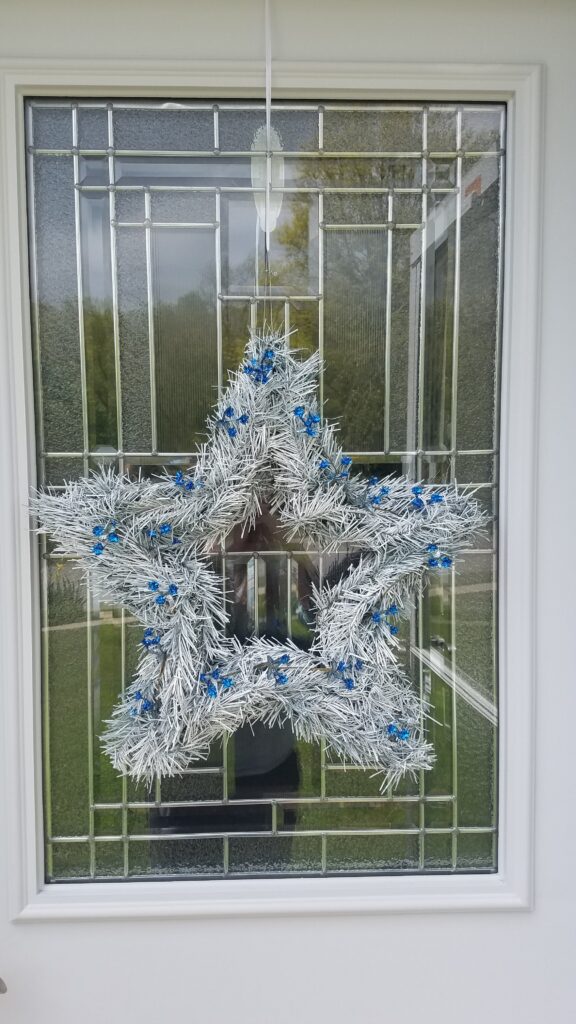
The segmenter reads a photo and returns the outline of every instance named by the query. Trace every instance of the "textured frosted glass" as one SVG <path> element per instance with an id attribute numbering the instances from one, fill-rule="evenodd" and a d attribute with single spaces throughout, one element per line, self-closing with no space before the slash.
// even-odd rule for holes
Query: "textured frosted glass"
<path id="1" fill-rule="evenodd" d="M 268 873 L 266 874 L 319 872 L 321 868 L 322 840 L 318 837 L 253 837 L 231 838 L 229 845 L 229 864 L 231 873 L 248 874 Z"/>
<path id="2" fill-rule="evenodd" d="M 34 146 L 41 149 L 50 149 L 55 150 L 70 149 L 72 145 L 72 117 L 71 106 L 64 106 L 54 107 L 42 105 L 35 106 L 33 108 L 33 138 Z"/>
<path id="3" fill-rule="evenodd" d="M 90 653 L 93 684 L 93 752 L 94 773 L 93 777 L 94 795 L 96 802 L 115 802 L 121 800 L 122 790 L 121 779 L 102 749 L 99 738 L 104 728 L 104 724 L 111 716 L 122 681 L 122 622 L 120 610 L 108 605 L 96 591 L 91 594 L 90 635 Z"/>
<path id="4" fill-rule="evenodd" d="M 103 447 L 117 448 L 116 378 L 112 297 L 112 279 L 109 202 L 107 193 L 81 193 L 80 212 L 83 300 L 88 436 L 90 450 L 97 450 Z"/>
<path id="5" fill-rule="evenodd" d="M 108 148 L 108 112 L 105 107 L 93 108 L 79 107 L 78 112 L 78 143 L 80 148 L 89 150 L 104 149 Z"/>
<path id="6" fill-rule="evenodd" d="M 419 255 L 421 247 L 419 232 L 394 231 L 392 237 L 392 275 L 390 325 L 390 385 L 389 414 L 390 446 L 392 450 L 410 450 L 416 448 L 417 398 L 416 378 L 418 362 L 419 323 L 414 313 L 419 275 L 411 272 L 412 261 Z"/>
<path id="7" fill-rule="evenodd" d="M 271 120 L 271 126 L 280 137 L 281 149 L 286 152 L 312 151 L 317 149 L 318 139 L 318 115 L 311 111 L 290 112 L 273 109 Z M 265 109 L 255 110 L 221 110 L 219 114 L 219 137 L 221 151 L 250 151 L 257 130 L 265 125 Z"/>
<path id="8" fill-rule="evenodd" d="M 62 562 L 52 559 L 44 564 L 44 570 L 47 575 L 48 623 L 43 635 L 43 641 L 47 654 L 48 669 L 51 686 L 47 713 L 49 730 L 47 752 L 50 762 L 50 774 L 46 797 L 50 812 L 52 834 L 65 836 L 84 835 L 88 828 L 88 699 L 87 681 L 88 659 L 85 588 L 79 568 L 72 561 Z"/>
<path id="9" fill-rule="evenodd" d="M 141 223 L 145 220 L 145 211 L 144 190 L 134 190 L 122 191 L 120 190 L 115 193 L 115 217 L 118 222 Z"/>
<path id="10" fill-rule="evenodd" d="M 427 136 L 428 148 L 430 152 L 454 152 L 457 147 L 457 114 L 455 109 L 432 109 L 428 111 L 427 124 Z"/>
<path id="11" fill-rule="evenodd" d="M 409 834 L 408 835 L 374 836 L 328 836 L 327 841 L 327 866 L 329 871 L 368 872 L 411 870 L 417 869 L 419 861 L 418 836 Z"/>
<path id="12" fill-rule="evenodd" d="M 154 327 L 155 331 L 156 383 L 159 450 L 164 451 L 190 451 L 203 434 L 206 417 L 214 401 L 217 369 L 215 292 L 216 288 L 214 235 L 212 231 L 199 232 L 185 229 L 153 232 L 153 282 L 155 305 Z"/>
<path id="13" fill-rule="evenodd" d="M 501 110 L 487 107 L 483 109 L 463 110 L 462 119 L 462 145 L 464 149 L 474 151 L 496 150 L 500 148 L 501 141 L 500 136 Z"/>
<path id="14" fill-rule="evenodd" d="M 154 841 L 132 841 L 129 846 L 129 876 L 164 875 L 214 875 L 223 873 L 223 839 L 161 839 Z"/>
<path id="15" fill-rule="evenodd" d="M 456 654 L 457 669 L 488 699 L 494 700 L 495 670 L 495 593 L 493 556 L 489 554 L 469 554 L 461 557 L 458 568 L 458 578 L 456 588 L 457 635 Z"/>
<path id="16" fill-rule="evenodd" d="M 324 147 L 326 151 L 366 152 L 419 152 L 422 148 L 422 111 L 379 111 L 335 110 L 327 108 L 324 115 Z"/>
<path id="17" fill-rule="evenodd" d="M 432 208 L 427 224 L 425 353 L 423 389 L 423 448 L 428 449 L 450 449 L 452 444 L 452 388 L 454 321 L 454 285 L 456 246 L 455 213 L 455 198 L 448 194 L 441 205 Z"/>
<path id="18" fill-rule="evenodd" d="M 198 150 L 212 150 L 214 146 L 212 110 L 191 110 L 183 107 L 175 110 L 140 107 L 134 109 L 116 109 L 113 115 L 115 148 L 122 150 L 193 151 Z"/>
<path id="19" fill-rule="evenodd" d="M 376 157 L 354 158 L 312 158 L 302 159 L 286 157 L 284 162 L 286 186 L 295 187 L 330 188 L 419 188 L 422 182 L 422 159 L 401 156 L 385 159 Z"/>
<path id="20" fill-rule="evenodd" d="M 151 410 L 148 326 L 145 235 L 144 229 L 127 229 L 117 231 L 117 268 L 122 394 L 123 431 L 125 449 L 129 451 L 147 451 L 151 445 Z"/>
<path id="21" fill-rule="evenodd" d="M 497 159 L 492 157 L 463 159 L 463 212 L 461 232 L 461 281 L 458 386 L 459 397 L 457 434 L 459 448 L 492 448 L 494 440 L 495 384 L 499 302 L 499 211 L 500 193 Z"/>
<path id="22" fill-rule="evenodd" d="M 347 450 L 379 450 L 383 445 L 384 422 L 385 334 L 386 310 L 386 234 L 382 232 L 361 232 L 333 231 L 325 234 L 325 393 L 327 418 L 340 418 L 342 443 Z"/>
<path id="23" fill-rule="evenodd" d="M 158 222 L 187 223 L 210 223 L 215 221 L 215 198 L 212 194 L 170 191 L 164 192 L 153 192 L 151 197 L 152 219 Z"/>
<path id="24" fill-rule="evenodd" d="M 34 174 L 34 194 L 36 229 L 36 269 L 38 292 L 37 310 L 45 445 L 47 450 L 58 451 L 83 450 L 82 399 L 77 292 L 73 165 L 70 157 L 36 157 Z"/>

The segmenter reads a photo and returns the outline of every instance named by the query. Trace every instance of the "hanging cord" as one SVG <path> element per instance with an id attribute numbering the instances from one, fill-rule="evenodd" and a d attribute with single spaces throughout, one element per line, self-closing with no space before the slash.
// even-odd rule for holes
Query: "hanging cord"
<path id="1" fill-rule="evenodd" d="M 272 77 L 272 53 L 270 0 L 264 0 L 265 56 L 265 103 L 266 125 L 266 174 L 265 197 L 264 244 L 265 297 L 264 308 L 264 318 L 266 322 L 266 297 L 268 300 L 268 310 L 270 326 L 272 330 L 272 314 L 270 252 L 270 211 L 272 176 L 271 125 Z"/>

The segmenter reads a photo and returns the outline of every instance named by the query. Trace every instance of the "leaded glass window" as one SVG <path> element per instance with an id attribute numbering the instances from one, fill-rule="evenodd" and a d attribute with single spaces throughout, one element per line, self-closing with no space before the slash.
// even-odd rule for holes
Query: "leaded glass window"
<path id="1" fill-rule="evenodd" d="M 438 482 L 475 483 L 481 502 L 496 511 L 505 108 L 499 104 L 274 103 L 272 122 L 281 146 L 285 185 L 274 194 L 279 217 L 271 241 L 272 297 L 264 299 L 263 246 L 251 173 L 252 142 L 265 117 L 262 102 L 28 101 L 27 102 L 30 260 L 39 480 L 58 486 L 104 464 L 135 475 L 189 464 L 217 391 L 242 354 L 248 326 L 260 325 L 271 304 L 275 322 L 295 330 L 293 347 L 321 351 L 325 366 L 320 383 L 326 416 L 339 419 L 344 444 L 359 470 L 386 470 Z M 117 776 L 98 746 L 102 725 L 134 669 L 141 630 L 121 608 L 111 607 L 82 581 L 77 565 L 41 545 L 46 872 L 47 880 L 401 872 L 491 871 L 496 869 L 497 676 L 496 617 L 497 528 L 495 523 L 450 574 L 432 576 L 404 631 L 404 653 L 413 681 L 433 705 L 429 731 L 438 755 L 435 769 L 384 794 L 370 771 L 334 763 L 321 746 L 296 741 L 288 729 L 244 729 L 180 778 L 157 781 L 150 789 Z M 253 538 L 234 537 L 218 558 L 234 631 L 241 637 L 254 632 L 310 643 L 311 585 L 339 571 L 339 557 L 288 548 L 273 523 L 262 522 Z"/>

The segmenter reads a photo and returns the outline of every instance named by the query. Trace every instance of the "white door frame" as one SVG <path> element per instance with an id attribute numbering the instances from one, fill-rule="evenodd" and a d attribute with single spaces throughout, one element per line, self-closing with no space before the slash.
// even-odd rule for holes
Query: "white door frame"
<path id="1" fill-rule="evenodd" d="M 228 880 L 222 881 L 44 884 L 41 769 L 38 547 L 29 529 L 27 503 L 35 472 L 28 272 L 23 101 L 26 96 L 259 96 L 263 94 L 264 72 L 260 62 L 21 61 L 0 62 L 0 233 L 0 346 L 3 372 L 0 376 L 0 570 L 0 647 L 4 672 L 3 823 L 7 835 L 9 902 L 12 919 L 171 917 L 265 914 L 378 913 L 385 911 L 526 909 L 532 906 L 533 858 L 534 729 L 537 394 L 540 321 L 541 155 L 542 70 L 540 65 L 278 63 L 274 69 L 274 92 L 277 97 L 475 101 L 508 102 L 499 524 L 499 674 L 500 684 L 498 872 L 493 874 Z"/>

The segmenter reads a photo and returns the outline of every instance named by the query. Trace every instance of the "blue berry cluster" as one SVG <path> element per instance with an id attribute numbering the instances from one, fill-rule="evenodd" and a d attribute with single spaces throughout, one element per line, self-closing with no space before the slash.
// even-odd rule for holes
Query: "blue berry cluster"
<path id="1" fill-rule="evenodd" d="M 163 523 L 156 527 L 151 527 L 146 530 L 146 536 L 151 543 L 152 544 L 163 541 L 170 541 L 171 545 L 177 545 L 181 543 L 180 539 L 173 534 L 173 528 L 171 524 L 167 523 Z"/>
<path id="2" fill-rule="evenodd" d="M 155 602 L 158 606 L 162 606 L 166 604 L 169 598 L 175 598 L 178 594 L 178 586 L 174 583 L 170 583 L 166 588 L 165 592 L 161 590 L 159 581 L 154 580 L 150 580 L 147 585 L 150 592 L 156 595 Z"/>
<path id="3" fill-rule="evenodd" d="M 265 349 L 260 358 L 252 357 L 247 364 L 244 365 L 243 372 L 251 377 L 254 382 L 264 384 L 268 383 L 270 377 L 274 370 L 274 359 L 275 357 L 273 349 Z"/>
<path id="4" fill-rule="evenodd" d="M 233 406 L 228 406 L 224 411 L 222 417 L 218 420 L 218 424 L 224 428 L 229 436 L 233 438 L 237 436 L 238 432 L 238 425 L 247 425 L 250 416 L 246 413 L 242 413 L 237 416 Z"/>
<path id="5" fill-rule="evenodd" d="M 149 648 L 159 647 L 161 641 L 161 637 L 156 632 L 153 628 L 148 628 L 144 631 L 142 643 L 144 647 Z"/>
<path id="6" fill-rule="evenodd" d="M 234 679 L 229 676 L 222 676 L 220 669 L 217 668 L 207 673 L 203 672 L 199 675 L 200 682 L 204 684 L 206 688 L 206 692 L 209 697 L 213 699 L 218 696 L 218 684 L 225 690 L 230 689 L 234 684 Z"/>
<path id="7" fill-rule="evenodd" d="M 284 686 L 288 681 L 288 673 L 284 672 L 285 667 L 290 664 L 290 654 L 281 654 L 280 657 L 269 657 L 268 662 L 268 670 L 271 672 L 279 686 Z"/>
<path id="8" fill-rule="evenodd" d="M 174 481 L 175 485 L 189 491 L 200 490 L 204 485 L 203 481 L 196 481 L 188 477 L 179 469 L 174 476 Z"/>
<path id="9" fill-rule="evenodd" d="M 401 728 L 396 724 L 392 723 L 387 726 L 387 733 L 390 738 L 405 742 L 410 738 L 410 731 L 406 728 Z"/>
<path id="10" fill-rule="evenodd" d="M 380 487 L 380 478 L 377 476 L 370 476 L 368 483 L 368 495 L 370 503 L 375 506 L 382 504 L 384 498 L 389 495 L 390 491 L 389 487 L 382 485 Z"/>
<path id="11" fill-rule="evenodd" d="M 319 467 L 323 472 L 323 476 L 326 481 L 333 481 L 337 479 L 345 479 L 349 478 L 350 474 L 349 468 L 353 461 L 350 456 L 344 455 L 340 457 L 339 464 L 335 464 L 332 460 L 326 457 L 322 458 L 319 463 Z"/>
<path id="12" fill-rule="evenodd" d="M 382 624 L 388 627 L 390 633 L 395 636 L 399 633 L 399 628 L 395 621 L 400 613 L 400 609 L 396 604 L 392 604 L 385 609 L 375 609 L 370 614 L 371 621 L 377 626 Z"/>
<path id="13" fill-rule="evenodd" d="M 107 526 L 100 524 L 95 525 L 92 530 L 92 534 L 96 541 L 91 548 L 94 555 L 99 556 L 104 554 L 106 542 L 110 544 L 115 544 L 119 543 L 120 538 L 115 528 L 117 521 L 111 519 Z"/>
<path id="14" fill-rule="evenodd" d="M 449 556 L 445 554 L 443 555 L 440 554 L 439 545 L 432 543 L 427 546 L 426 550 L 429 556 L 427 564 L 431 568 L 450 568 L 453 564 L 453 559 Z"/>
<path id="15" fill-rule="evenodd" d="M 421 496 L 423 492 L 423 487 L 419 485 L 412 486 L 412 493 L 414 496 L 411 502 L 412 507 L 420 511 L 424 509 L 426 504 Z M 428 505 L 435 505 L 443 503 L 445 497 L 439 492 L 433 492 L 428 499 Z"/>
<path id="16" fill-rule="evenodd" d="M 353 690 L 355 687 L 354 671 L 359 671 L 364 667 L 364 663 L 361 659 L 349 658 L 346 660 L 341 660 L 334 665 L 333 673 L 336 677 L 340 678 L 344 686 L 348 690 Z"/>
<path id="17" fill-rule="evenodd" d="M 321 421 L 319 414 L 310 412 L 306 413 L 305 406 L 300 405 L 294 408 L 294 416 L 301 421 L 303 427 L 303 431 L 308 436 L 313 437 L 317 437 L 319 432 L 319 425 Z"/>
<path id="18" fill-rule="evenodd" d="M 154 707 L 154 702 L 144 696 L 140 690 L 137 690 L 134 694 L 134 701 L 137 702 L 135 707 L 132 708 L 130 712 L 132 716 L 137 716 L 148 711 L 151 711 Z"/>

